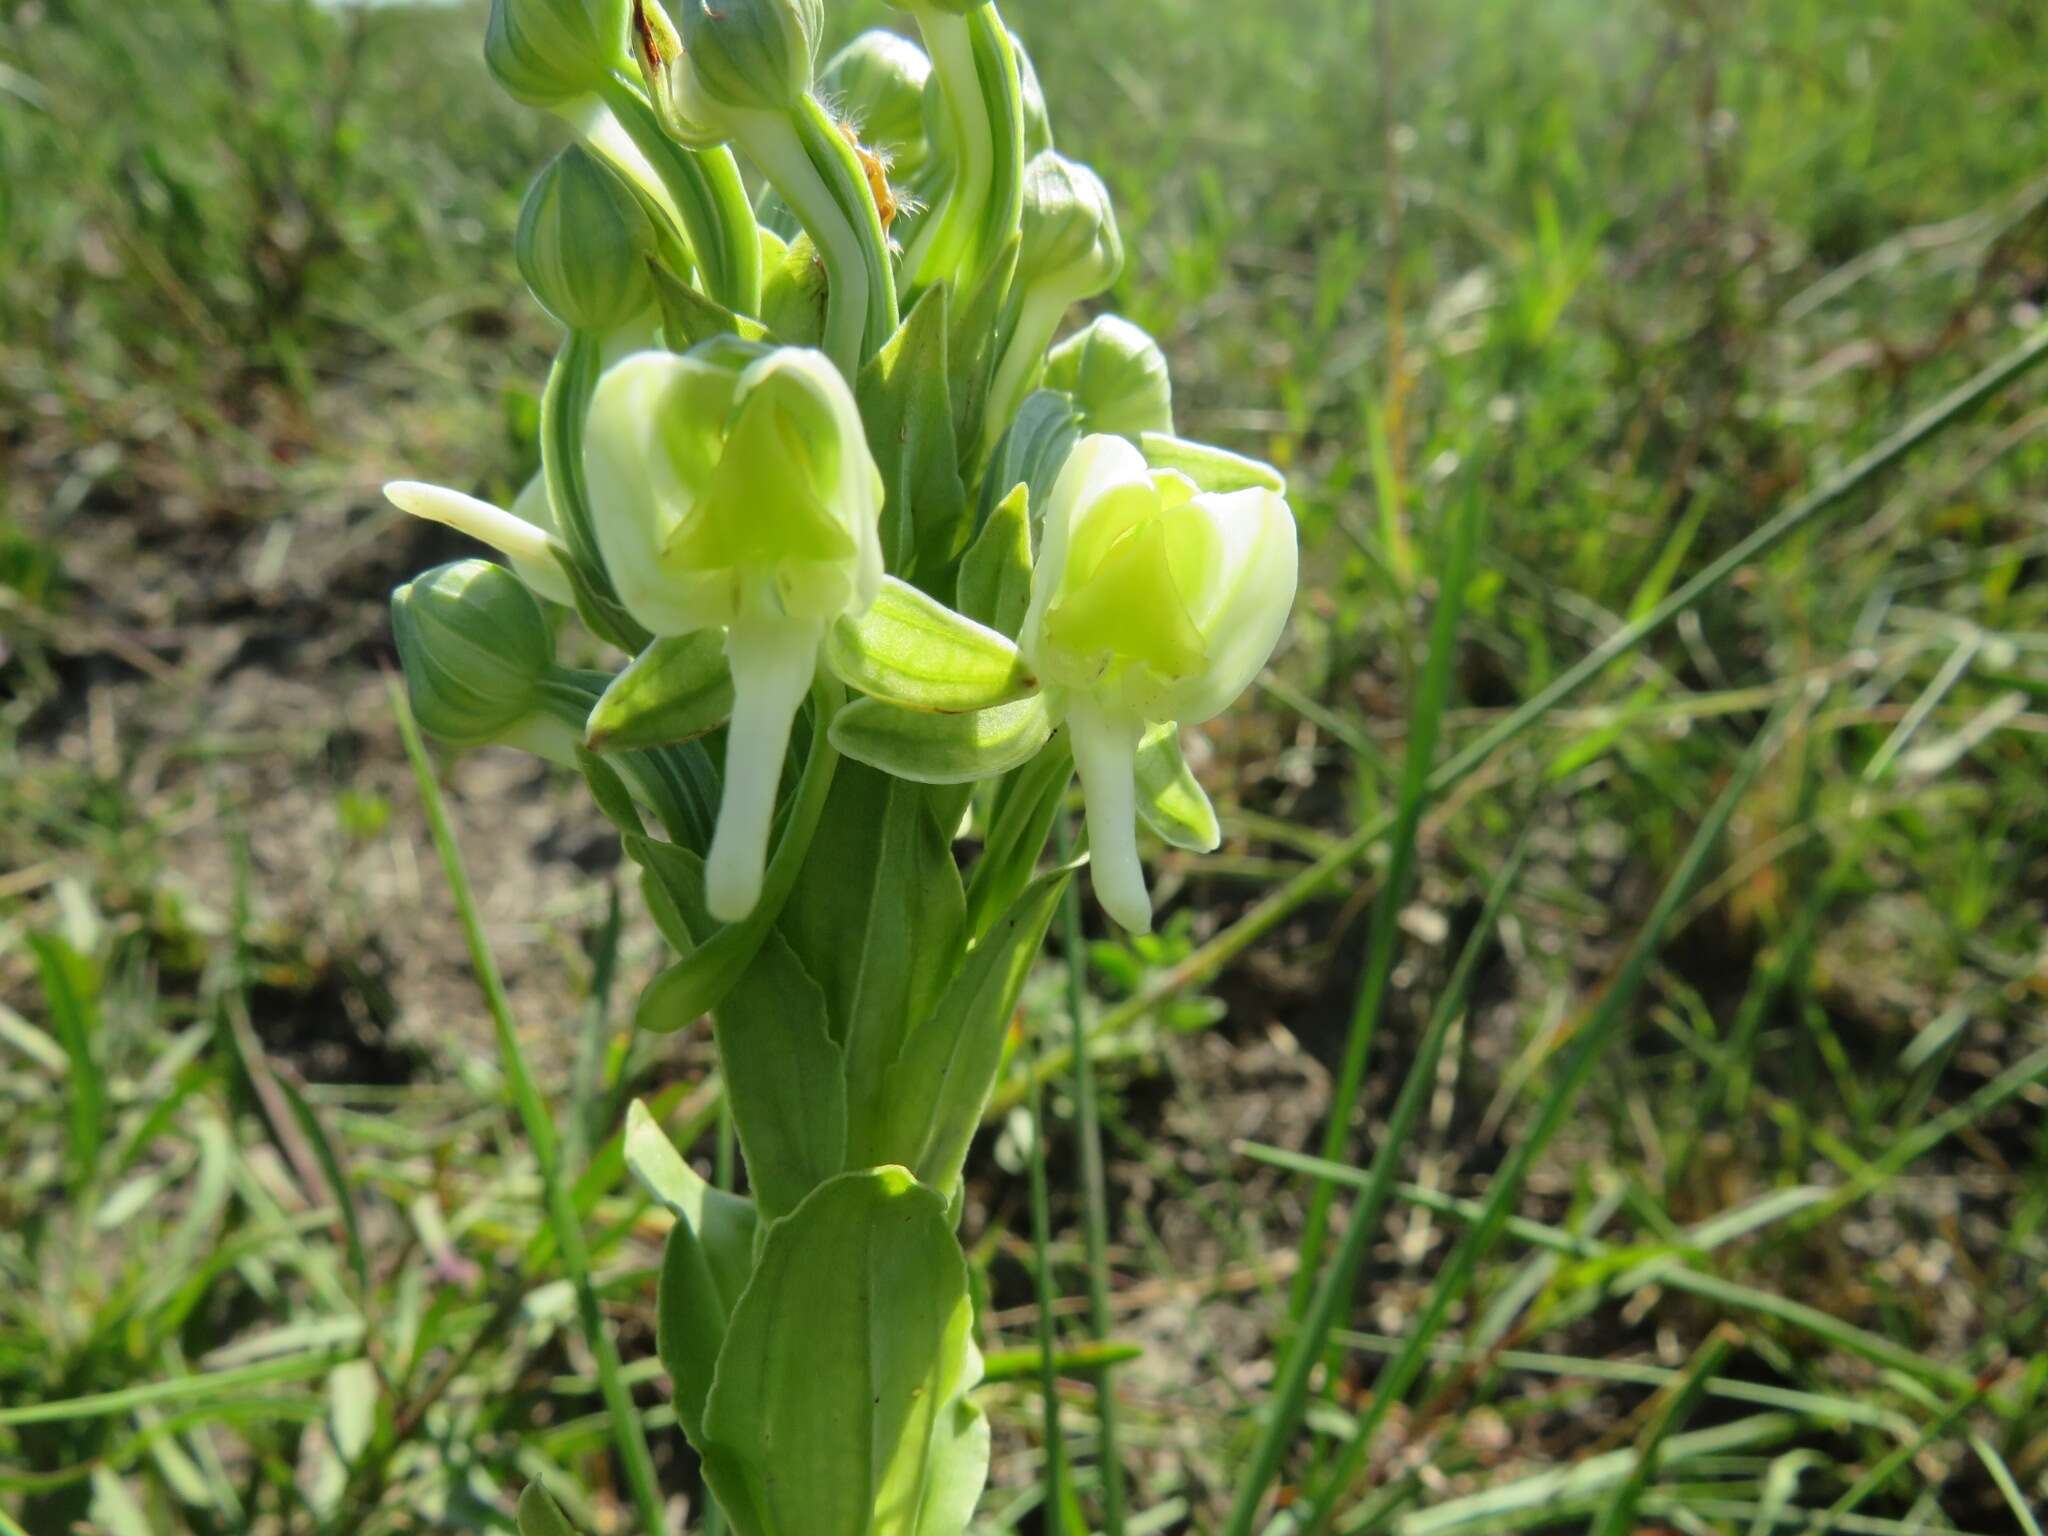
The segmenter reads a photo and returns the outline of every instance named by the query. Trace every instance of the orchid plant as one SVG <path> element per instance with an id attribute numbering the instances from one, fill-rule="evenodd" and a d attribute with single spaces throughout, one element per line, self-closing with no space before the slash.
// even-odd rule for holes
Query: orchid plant
<path id="1" fill-rule="evenodd" d="M 1042 867 L 1048 838 L 1078 772 L 1096 897 L 1127 930 L 1152 921 L 1137 828 L 1189 850 L 1216 846 L 1218 820 L 1183 758 L 1179 733 L 1230 707 L 1278 643 L 1295 592 L 1296 534 L 1280 476 L 1267 466 L 1176 437 L 1165 357 L 1136 325 L 1105 315 L 1053 346 L 1075 307 L 1112 286 L 1124 256 L 1104 184 L 1056 151 L 1029 59 L 988 2 L 906 0 L 918 36 L 866 33 L 820 67 L 820 0 L 495 0 L 485 54 L 504 89 L 570 123 L 576 139 L 537 179 L 518 224 L 519 270 L 565 335 L 542 398 L 542 471 L 508 509 L 417 481 L 387 488 L 397 507 L 469 533 L 504 557 L 440 566 L 397 590 L 393 617 L 415 717 L 454 746 L 512 745 L 576 769 L 617 828 L 674 959 L 640 998 L 638 1025 L 673 1032 L 709 1014 L 747 1175 L 746 1197 L 709 1187 L 637 1105 L 627 1133 L 628 1164 L 675 1217 L 660 1276 L 658 1346 L 681 1423 L 721 1511 L 741 1536 L 953 1536 L 965 1529 L 988 1471 L 967 1267 L 956 1234 L 964 1159 L 1000 1067 L 1017 996 L 1075 867 Z M 624 657 L 611 671 L 562 665 L 559 638 L 571 615 L 590 633 L 576 653 Z"/>

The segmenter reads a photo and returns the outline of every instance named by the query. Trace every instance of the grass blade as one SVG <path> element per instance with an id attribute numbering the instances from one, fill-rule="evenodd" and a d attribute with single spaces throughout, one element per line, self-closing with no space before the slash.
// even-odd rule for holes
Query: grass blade
<path id="1" fill-rule="evenodd" d="M 605 1325 L 590 1270 L 588 1247 L 571 1189 L 562 1176 L 559 1144 L 549 1109 L 519 1044 L 504 986 L 482 928 L 481 919 L 434 771 L 401 685 L 395 677 L 388 682 L 389 696 L 421 794 L 423 807 L 459 915 L 475 973 L 490 1013 L 512 1097 L 542 1179 L 547 1212 L 563 1264 L 575 1289 L 579 1319 L 596 1362 L 612 1435 L 647 1536 L 661 1536 L 666 1527 L 662 1498 L 641 1420 L 621 1376 L 622 1366 L 616 1345 Z"/>

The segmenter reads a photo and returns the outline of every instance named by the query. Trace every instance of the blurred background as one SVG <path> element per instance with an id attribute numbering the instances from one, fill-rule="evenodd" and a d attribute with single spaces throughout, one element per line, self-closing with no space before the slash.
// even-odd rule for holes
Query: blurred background
<path id="1" fill-rule="evenodd" d="M 34 1535 L 502 1530 L 518 1487 L 546 1472 L 588 1532 L 624 1529 L 589 1362 L 576 1333 L 386 694 L 389 589 L 468 544 L 384 506 L 381 482 L 416 475 L 506 502 L 531 472 L 550 327 L 515 275 L 510 235 L 526 182 L 557 140 L 485 76 L 479 5 L 324 8 L 298 0 L 10 0 L 0 15 L 0 1527 Z M 2038 327 L 2048 296 L 2048 15 L 2035 0 L 1117 0 L 1010 0 L 1067 153 L 1099 167 L 1132 256 L 1109 305 L 1158 335 L 1174 364 L 1180 431 L 1281 464 L 1304 532 L 1304 588 L 1293 633 L 1256 696 L 1210 730 L 1200 768 L 1225 818 L 1221 855 L 1160 855 L 1161 931 L 1048 959 L 1019 1034 L 1062 1039 L 1069 957 L 1103 1017 L 1114 1370 L 1135 1531 L 1210 1530 L 1226 1507 L 1273 1372 L 1309 1186 L 1243 1144 L 1315 1151 L 1351 1022 L 1381 855 L 1347 840 L 1394 804 L 1450 511 L 1469 490 L 1487 519 L 1442 727 L 1446 752 L 1472 739 L 1771 515 Z M 1722 585 L 1430 808 L 1353 1150 L 1364 1156 L 1493 878 L 1525 832 L 1528 865 L 1481 960 L 1290 1478 L 1329 1462 L 1498 1168 L 1739 758 L 1775 709 L 1790 721 L 1670 926 L 1572 1117 L 1529 1172 L 1513 1228 L 1437 1336 L 1424 1379 L 1375 1429 L 1337 1528 L 1429 1533 L 1586 1522 L 1710 1339 L 1730 1352 L 1665 1455 L 1636 1529 L 2040 1532 L 2048 1453 L 2048 384 L 2037 376 Z M 487 751 L 445 765 L 454 812 L 519 1022 L 551 1090 L 596 1072 L 586 1190 L 605 1297 L 629 1360 L 651 1355 L 655 1221 L 604 1144 L 626 1094 L 647 1095 L 711 1167 L 720 1142 L 707 1041 L 623 1035 L 659 943 L 581 786 L 527 758 Z M 988 1529 L 1085 1529 L 1044 1509 L 1026 1165 L 1035 1145 L 1013 1078 L 974 1156 L 964 1234 L 976 1264 L 998 1442 Z M 1052 1076 L 1045 1131 L 1061 1328 L 1082 1346 L 1079 1189 L 1066 1078 Z M 1098 1357 L 1063 1377 L 1085 1520 Z M 697 1487 L 680 1435 L 654 1437 L 678 1510 Z M 828 0 L 836 37 L 889 13 Z"/>

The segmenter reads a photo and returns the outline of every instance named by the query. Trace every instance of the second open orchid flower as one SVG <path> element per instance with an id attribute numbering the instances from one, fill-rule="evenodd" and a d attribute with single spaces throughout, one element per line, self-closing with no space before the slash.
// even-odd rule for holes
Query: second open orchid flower
<path id="1" fill-rule="evenodd" d="M 734 699 L 716 833 L 706 862 L 707 905 L 722 922 L 745 918 L 758 900 L 778 785 L 795 715 L 812 686 L 821 642 L 834 620 L 866 611 L 882 582 L 879 516 L 884 492 L 851 392 L 829 360 L 813 350 L 759 348 L 728 340 L 685 353 L 643 352 L 614 365 L 597 386 L 584 442 L 599 551 L 628 613 L 656 637 L 723 630 Z"/>

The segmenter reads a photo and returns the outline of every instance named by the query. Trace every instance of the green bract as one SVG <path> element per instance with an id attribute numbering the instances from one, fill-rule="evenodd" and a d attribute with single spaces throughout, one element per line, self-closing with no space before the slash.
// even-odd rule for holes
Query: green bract
<path id="1" fill-rule="evenodd" d="M 394 633 L 407 679 L 413 712 L 427 732 L 455 746 L 480 746 L 509 740 L 540 715 L 543 684 L 555 662 L 554 636 L 542 608 L 518 578 L 501 566 L 473 558 L 437 567 L 395 590 L 392 599 Z"/>
<path id="2" fill-rule="evenodd" d="M 1086 801 L 1095 889 L 1106 909 L 1129 929 L 1149 928 L 1151 909 L 1135 844 L 1137 752 L 1149 724 L 1198 724 L 1221 712 L 1251 683 L 1277 643 L 1291 607 L 1297 575 L 1296 529 L 1286 501 L 1275 491 L 1204 494 L 1182 474 L 1152 471 L 1136 448 L 1120 438 L 1098 434 L 1083 440 L 1068 461 L 1048 505 L 1019 650 L 1068 726 Z"/>
<path id="3" fill-rule="evenodd" d="M 1054 349 L 1047 358 L 1045 385 L 1072 395 L 1086 431 L 1119 435 L 1137 443 L 1144 433 L 1173 433 L 1172 390 L 1166 358 L 1156 342 L 1143 330 L 1119 316 L 1104 315 Z"/>
<path id="4" fill-rule="evenodd" d="M 536 179 L 522 207 L 514 250 L 522 277 L 543 307 L 568 329 L 604 333 L 617 330 L 652 307 L 654 293 L 647 263 L 655 248 L 654 232 L 642 207 L 631 191 L 579 144 L 565 148 Z"/>
<path id="5" fill-rule="evenodd" d="M 864 612 L 879 590 L 882 574 L 879 522 L 883 491 L 850 390 L 826 357 L 801 348 L 766 349 L 732 340 L 707 344 L 686 355 L 644 352 L 616 364 L 600 381 L 592 404 L 584 449 L 599 552 L 629 615 L 656 636 L 723 628 L 735 694 L 723 799 L 707 872 L 709 910 L 724 922 L 744 918 L 758 899 L 776 787 L 795 712 L 809 691 L 820 644 L 835 619 Z"/>
<path id="6" fill-rule="evenodd" d="M 611 70 L 624 62 L 629 5 L 626 0 L 493 0 L 485 41 L 485 58 L 490 71 L 507 93 L 529 106 L 553 107 L 596 92 Z"/>

